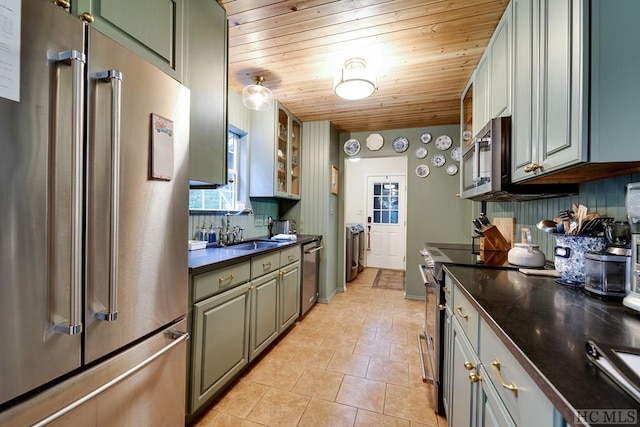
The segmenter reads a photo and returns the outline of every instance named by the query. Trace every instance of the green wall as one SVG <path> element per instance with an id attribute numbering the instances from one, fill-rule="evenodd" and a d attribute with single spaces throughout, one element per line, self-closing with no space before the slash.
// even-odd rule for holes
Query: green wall
<path id="1" fill-rule="evenodd" d="M 450 155 L 453 148 L 460 145 L 459 125 L 402 129 L 396 130 L 360 132 L 340 135 L 340 148 L 349 138 L 355 138 L 360 142 L 362 149 L 356 157 L 364 158 L 406 156 L 408 161 L 407 180 L 407 198 L 406 281 L 406 299 L 425 299 L 424 287 L 417 266 L 424 262 L 419 253 L 425 242 L 441 242 L 470 243 L 471 234 L 472 202 L 458 198 L 460 173 L 453 176 L 446 175 L 446 165 L 454 163 Z M 372 133 L 380 133 L 384 139 L 384 145 L 379 151 L 372 151 L 366 148 L 366 138 Z M 407 137 L 410 143 L 407 151 L 399 154 L 394 152 L 391 145 L 392 141 L 399 136 Z M 445 151 L 438 150 L 434 143 L 437 137 L 444 134 L 449 135 L 453 141 L 451 148 Z M 446 161 L 445 167 L 437 168 L 431 165 L 432 154 L 445 154 Z M 418 178 L 415 173 L 416 166 L 423 163 L 429 166 L 430 174 L 424 178 Z M 423 159 L 416 158 L 415 151 L 420 145 L 428 149 L 428 156 Z M 424 131 L 432 134 L 432 141 L 426 145 L 421 142 L 420 136 Z M 341 165 L 347 157 L 341 148 Z M 344 248 L 344 236 L 340 233 L 342 243 L 339 248 Z M 344 262 L 344 253 L 340 253 L 340 263 Z M 338 277 L 344 277 L 344 267 L 339 267 L 342 271 Z M 344 223 L 339 228 L 344 231 Z M 349 200 L 340 202 L 348 204 Z"/>

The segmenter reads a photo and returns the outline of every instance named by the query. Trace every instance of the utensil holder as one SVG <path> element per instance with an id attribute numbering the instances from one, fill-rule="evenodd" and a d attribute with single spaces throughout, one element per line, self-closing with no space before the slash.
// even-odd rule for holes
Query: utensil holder
<path id="1" fill-rule="evenodd" d="M 484 227 L 480 230 L 484 236 L 481 240 L 481 250 L 487 251 L 506 252 L 511 249 L 511 245 L 504 237 L 495 225 L 492 225 Z"/>

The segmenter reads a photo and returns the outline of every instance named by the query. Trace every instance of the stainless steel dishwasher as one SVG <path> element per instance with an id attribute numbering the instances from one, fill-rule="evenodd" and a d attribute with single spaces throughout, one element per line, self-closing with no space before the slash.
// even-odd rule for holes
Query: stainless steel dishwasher
<path id="1" fill-rule="evenodd" d="M 319 283 L 319 259 L 320 251 L 323 247 L 321 244 L 321 236 L 319 239 L 302 245 L 303 257 L 303 263 L 302 272 L 303 276 L 301 298 L 301 310 L 300 315 L 302 316 L 317 302 Z"/>

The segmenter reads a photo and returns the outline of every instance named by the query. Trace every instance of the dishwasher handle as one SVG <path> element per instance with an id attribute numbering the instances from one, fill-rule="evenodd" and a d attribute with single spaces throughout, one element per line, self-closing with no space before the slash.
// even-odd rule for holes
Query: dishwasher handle
<path id="1" fill-rule="evenodd" d="M 318 246 L 306 251 L 305 249 L 304 253 L 307 254 L 312 254 L 317 252 L 324 248 L 322 247 L 324 246 Z"/>

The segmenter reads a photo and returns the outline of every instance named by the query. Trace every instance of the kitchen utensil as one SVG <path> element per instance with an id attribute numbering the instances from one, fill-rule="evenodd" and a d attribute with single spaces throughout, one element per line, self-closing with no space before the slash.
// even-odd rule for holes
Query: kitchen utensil
<path id="1" fill-rule="evenodd" d="M 542 220 L 536 224 L 536 227 L 542 231 L 543 231 L 547 233 L 556 233 L 557 231 L 557 225 L 558 225 L 555 221 L 551 220 Z"/>
<path id="2" fill-rule="evenodd" d="M 604 250 L 607 245 L 605 237 L 578 235 L 572 235 L 555 233 L 554 236 L 556 240 L 556 245 L 554 248 L 554 261 L 555 269 L 559 271 L 562 277 L 555 282 L 565 285 L 576 287 L 582 287 L 585 280 L 585 253 L 589 251 L 595 252 Z"/>

